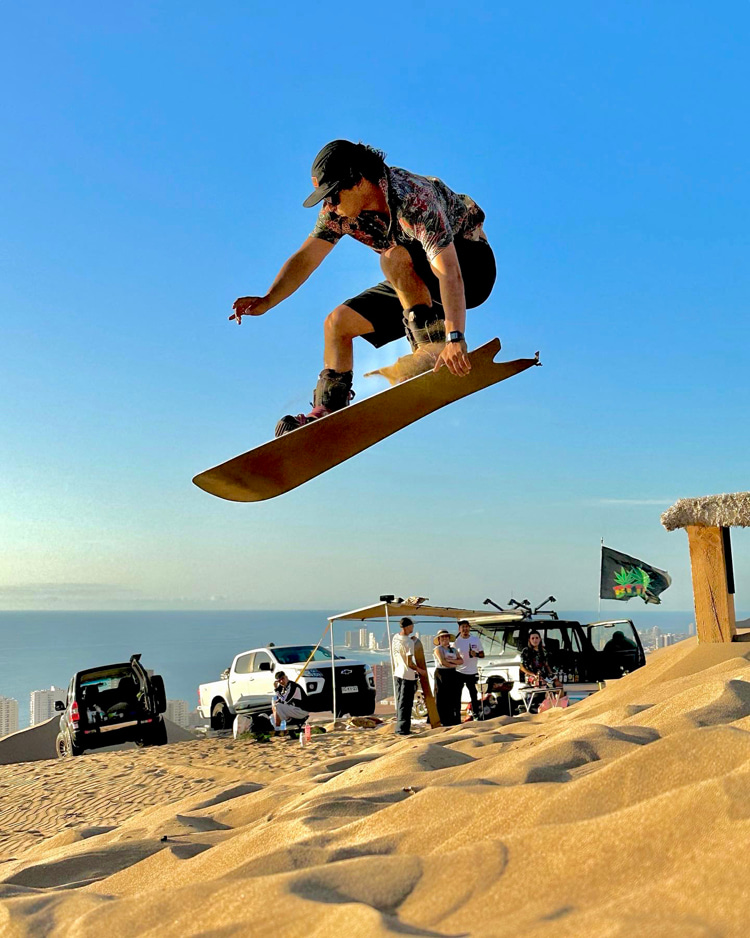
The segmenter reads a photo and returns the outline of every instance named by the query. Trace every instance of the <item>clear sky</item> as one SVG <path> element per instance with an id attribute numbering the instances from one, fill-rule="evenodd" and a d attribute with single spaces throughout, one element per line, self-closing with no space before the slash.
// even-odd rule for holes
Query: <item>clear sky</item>
<path id="1" fill-rule="evenodd" d="M 746 2 L 514 2 L 282 3 L 131 0 L 127 3 L 8 1 L 0 4 L 0 395 L 0 608 L 342 608 L 365 604 L 384 592 L 417 593 L 451 605 L 555 593 L 562 608 L 595 608 L 600 540 L 672 572 L 664 609 L 691 607 L 687 537 L 662 530 L 658 515 L 679 497 L 749 489 L 748 148 L 749 8 Z M 280 499 L 249 506 L 222 502 L 191 485 L 193 474 L 269 439 L 279 415 L 305 409 L 322 362 L 322 320 L 339 302 L 381 279 L 376 254 L 346 238 L 305 286 L 281 307 L 238 328 L 227 319 L 236 296 L 265 293 L 282 263 L 312 229 L 316 211 L 303 209 L 312 158 L 326 141 L 342 136 L 384 148 L 391 164 L 439 177 L 483 206 L 500 273 L 493 296 L 467 320 L 470 346 L 500 335 L 508 359 L 541 353 L 543 366 L 444 410 Z M 361 342 L 355 364 L 359 394 L 381 389 L 360 374 L 403 353 L 397 344 L 377 353 Z M 734 538 L 739 607 L 750 584 L 750 536 Z"/>

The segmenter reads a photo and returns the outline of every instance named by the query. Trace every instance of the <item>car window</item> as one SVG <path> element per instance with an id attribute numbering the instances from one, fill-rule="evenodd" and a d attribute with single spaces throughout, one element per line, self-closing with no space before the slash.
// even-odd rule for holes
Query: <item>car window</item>
<path id="1" fill-rule="evenodd" d="M 242 674 L 246 674 L 252 672 L 253 653 L 247 653 L 249 654 L 242 655 L 237 658 L 234 668 L 235 673 Z"/>
<path id="2" fill-rule="evenodd" d="M 477 631 L 483 646 L 483 649 L 487 657 L 502 656 L 504 649 L 504 630 L 488 631 Z"/>
<path id="3" fill-rule="evenodd" d="M 331 652 L 324 648 L 320 647 L 316 649 L 314 645 L 304 645 L 302 646 L 290 646 L 274 647 L 274 653 L 277 659 L 280 664 L 288 664 L 301 663 L 306 661 L 312 656 L 312 661 L 331 661 Z"/>
<path id="4" fill-rule="evenodd" d="M 591 642 L 594 648 L 599 651 L 616 652 L 632 652 L 637 650 L 637 641 L 632 624 L 628 621 L 617 621 L 617 622 L 595 625 L 588 628 Z"/>
<path id="5" fill-rule="evenodd" d="M 526 642 L 525 640 L 522 641 L 522 634 L 520 629 L 506 629 L 504 635 L 504 643 L 506 654 L 508 651 L 520 653 L 521 648 L 525 646 Z M 524 639 L 527 637 L 527 630 L 524 630 L 523 635 Z"/>
<path id="6" fill-rule="evenodd" d="M 97 686 L 100 692 L 104 692 L 117 689 L 121 680 L 125 678 L 134 679 L 133 671 L 130 665 L 115 665 L 90 670 L 79 673 L 79 690 L 85 693 L 89 687 Z"/>
<path id="7" fill-rule="evenodd" d="M 271 657 L 267 653 L 260 651 L 262 652 L 256 652 L 252 668 L 253 672 L 268 671 L 272 669 L 273 663 Z M 261 667 L 261 665 L 265 665 L 265 667 Z"/>

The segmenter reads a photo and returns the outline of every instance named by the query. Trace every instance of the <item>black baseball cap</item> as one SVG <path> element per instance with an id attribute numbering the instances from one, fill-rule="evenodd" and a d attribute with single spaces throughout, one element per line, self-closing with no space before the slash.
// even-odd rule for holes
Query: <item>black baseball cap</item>
<path id="1" fill-rule="evenodd" d="M 313 191 L 303 202 L 303 207 L 312 207 L 340 189 L 349 187 L 352 177 L 356 174 L 355 170 L 361 145 L 341 139 L 332 141 L 324 146 L 314 159 L 311 170 L 312 179 L 315 187 Z"/>

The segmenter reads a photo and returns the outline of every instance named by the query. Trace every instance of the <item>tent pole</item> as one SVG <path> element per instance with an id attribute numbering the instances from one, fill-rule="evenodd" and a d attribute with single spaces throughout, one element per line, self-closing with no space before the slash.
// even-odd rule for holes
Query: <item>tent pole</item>
<path id="1" fill-rule="evenodd" d="M 332 669 L 332 699 L 333 719 L 335 723 L 337 718 L 336 699 L 336 683 L 335 660 L 335 643 L 334 636 L 333 619 L 329 618 L 329 624 L 331 631 L 331 643 Z"/>
<path id="2" fill-rule="evenodd" d="M 385 614 L 388 637 L 389 652 L 392 671 L 392 684 L 393 688 L 394 704 L 396 704 L 396 697 L 395 668 L 392 647 L 392 639 L 390 625 L 390 621 L 388 609 L 388 605 L 386 602 L 385 607 Z"/>

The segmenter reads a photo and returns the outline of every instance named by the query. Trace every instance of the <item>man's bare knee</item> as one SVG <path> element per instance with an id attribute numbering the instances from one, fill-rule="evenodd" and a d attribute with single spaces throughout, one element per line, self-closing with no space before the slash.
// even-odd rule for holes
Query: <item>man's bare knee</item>
<path id="1" fill-rule="evenodd" d="M 336 307 L 325 319 L 325 330 L 328 335 L 337 338 L 349 339 L 366 334 L 373 331 L 373 327 L 371 323 L 350 307 L 343 304 Z"/>

